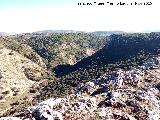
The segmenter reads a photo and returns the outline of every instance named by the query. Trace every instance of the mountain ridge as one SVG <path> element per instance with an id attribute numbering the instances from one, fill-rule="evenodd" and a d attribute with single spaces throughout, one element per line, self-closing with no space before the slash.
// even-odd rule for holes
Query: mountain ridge
<path id="1" fill-rule="evenodd" d="M 97 118 L 101 119 L 113 119 L 136 120 L 134 119 L 143 120 L 148 120 L 159 117 L 158 106 L 157 102 L 160 100 L 159 88 L 159 81 L 160 75 L 159 71 L 160 39 L 160 33 L 152 33 L 114 34 L 106 37 L 83 33 L 61 33 L 55 34 L 51 33 L 47 34 L 32 34 L 28 34 L 7 36 L 0 38 L 0 47 L 3 54 L 2 55 L 0 65 L 4 67 L 6 61 L 10 64 L 16 60 L 16 55 L 20 56 L 38 66 L 38 68 L 32 65 L 33 69 L 26 67 L 20 72 L 30 80 L 36 82 L 28 90 L 26 95 L 10 104 L 11 108 L 2 115 L 0 116 L 6 116 L 19 117 L 14 119 L 19 119 L 22 117 L 27 117 L 23 119 L 29 119 L 28 116 L 38 120 L 41 119 L 53 119 L 58 117 L 65 120 L 70 119 L 79 119 L 84 118 L 93 119 Z M 15 61 L 14 66 L 8 64 L 7 68 L 12 71 L 13 74 L 16 78 L 15 71 L 22 68 L 21 63 Z M 0 78 L 5 77 L 5 75 L 2 67 L 1 66 L 2 74 L 0 74 Z M 45 76 L 39 79 L 39 75 L 43 75 L 43 71 Z M 148 105 L 152 107 L 153 111 L 148 109 Z M 10 57 L 14 60 L 7 61 Z M 55 69 L 60 70 L 55 74 Z M 67 114 L 63 113 L 63 111 L 70 112 Z M 16 67 L 15 69 L 11 69 L 10 67 Z M 74 114 L 81 115 L 76 117 Z M 24 65 L 28 65 L 24 61 Z M 6 104 L 4 100 L 2 104 Z M 76 55 L 76 60 L 73 59 Z M 6 50 L 10 52 L 4 52 Z M 7 94 L 9 92 L 3 92 Z M 79 113 L 84 113 L 83 115 Z"/>

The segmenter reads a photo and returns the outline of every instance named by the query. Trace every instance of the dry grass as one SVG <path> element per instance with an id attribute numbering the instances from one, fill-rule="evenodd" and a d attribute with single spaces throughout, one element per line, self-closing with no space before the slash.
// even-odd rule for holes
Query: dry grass
<path id="1" fill-rule="evenodd" d="M 27 96 L 29 96 L 33 94 L 28 92 L 31 86 L 37 83 L 36 81 L 43 79 L 44 72 L 45 70 L 30 60 L 21 55 L 14 51 L 5 48 L 1 48 L 3 49 L 0 49 L 0 72 L 1 76 L 0 79 L 0 94 L 3 95 L 3 96 L 0 101 L 0 114 L 4 113 L 2 112 L 4 111 L 11 107 L 11 104 L 15 103 L 17 101 L 21 101 Z M 30 71 L 25 71 L 26 69 Z M 39 72 L 34 72 L 37 71 Z M 20 103 L 21 105 L 21 102 Z"/>

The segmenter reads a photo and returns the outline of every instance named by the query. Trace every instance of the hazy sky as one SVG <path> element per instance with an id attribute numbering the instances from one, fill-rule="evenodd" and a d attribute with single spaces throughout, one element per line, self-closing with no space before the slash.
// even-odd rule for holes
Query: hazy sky
<path id="1" fill-rule="evenodd" d="M 26 32 L 30 32 L 42 30 L 75 30 L 90 31 L 103 30 L 107 31 L 112 30 L 133 31 L 138 32 L 152 30 L 160 30 L 160 13 L 159 15 L 160 7 L 160 0 L 150 0 L 151 2 L 154 3 L 150 6 L 108 6 L 110 5 L 102 6 L 96 6 L 98 5 L 90 6 L 78 6 L 77 3 L 80 2 L 118 2 L 137 2 L 148 2 L 149 0 L 6 0 L 0 0 L 0 32 L 14 32 L 19 33 Z"/>

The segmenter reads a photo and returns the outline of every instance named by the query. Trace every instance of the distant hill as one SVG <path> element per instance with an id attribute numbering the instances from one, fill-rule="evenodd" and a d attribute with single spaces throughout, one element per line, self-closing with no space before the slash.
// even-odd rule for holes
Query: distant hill
<path id="1" fill-rule="evenodd" d="M 0 32 L 0 36 L 7 36 L 12 35 L 16 35 L 18 33 L 10 32 L 12 33 Z"/>
<path id="2" fill-rule="evenodd" d="M 81 31 L 69 30 L 41 30 L 43 31 L 39 31 L 33 32 L 33 34 L 38 33 L 36 34 L 40 34 L 53 33 L 78 33 L 83 32 L 85 31 Z"/>
<path id="3" fill-rule="evenodd" d="M 120 31 L 96 31 L 94 32 L 90 32 L 92 33 L 99 36 L 109 36 L 113 34 L 124 34 L 126 32 Z"/>
<path id="4" fill-rule="evenodd" d="M 88 33 L 93 34 L 99 36 L 109 36 L 113 34 L 122 34 L 126 32 L 120 31 L 102 31 L 88 32 L 82 31 L 68 30 L 44 30 L 42 31 L 37 31 L 32 33 L 35 34 L 40 34 L 53 33 Z"/>
<path id="5" fill-rule="evenodd" d="M 2 32 L 0 32 L 0 36 L 6 35 L 8 33 Z"/>

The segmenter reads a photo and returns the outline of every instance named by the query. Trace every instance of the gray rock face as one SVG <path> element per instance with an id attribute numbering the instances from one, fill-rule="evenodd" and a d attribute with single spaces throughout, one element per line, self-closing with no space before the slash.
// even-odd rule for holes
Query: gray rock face
<path id="1" fill-rule="evenodd" d="M 116 71 L 110 71 L 106 73 L 96 80 L 92 81 L 97 85 L 104 86 L 110 86 L 110 85 L 117 88 L 121 88 L 125 85 L 130 85 L 137 86 L 142 79 L 142 78 L 144 74 L 143 72 L 137 69 L 133 70 L 127 71 L 120 70 Z"/>
<path id="2" fill-rule="evenodd" d="M 143 69 L 148 69 L 153 68 L 151 69 L 157 68 L 155 69 L 160 68 L 160 57 L 154 57 L 156 58 L 151 58 L 146 61 L 142 66 Z"/>
<path id="3" fill-rule="evenodd" d="M 100 116 L 105 116 L 106 119 L 111 119 L 107 117 L 109 116 L 107 115 L 114 116 L 115 113 L 113 109 L 111 110 L 110 108 L 113 108 L 122 113 L 124 114 L 122 115 L 117 115 L 119 116 L 117 119 L 121 118 L 123 116 L 127 116 L 123 119 L 131 120 L 132 118 L 133 120 L 137 118 L 145 120 L 159 120 L 160 116 L 160 102 L 157 96 L 155 95 L 160 91 L 156 90 L 158 89 L 152 88 L 147 91 L 141 90 L 124 90 L 118 89 L 114 91 L 112 91 L 108 97 L 104 100 L 99 103 L 98 105 L 103 112 L 101 113 L 100 111 Z M 110 111 L 109 113 L 105 110 L 109 108 L 110 109 Z M 122 112 L 125 108 L 126 112 Z M 131 116 L 128 116 L 129 115 Z"/>
<path id="4" fill-rule="evenodd" d="M 122 70 L 117 70 L 119 71 L 110 71 L 106 73 L 96 80 L 94 82 L 96 83 L 94 84 L 101 85 L 105 86 L 109 84 L 113 84 L 120 87 L 122 86 L 123 79 L 124 73 Z"/>
<path id="5" fill-rule="evenodd" d="M 67 98 L 69 99 L 63 98 L 58 98 L 56 99 L 52 98 L 47 100 L 40 103 L 36 106 L 29 108 L 25 112 L 25 114 L 24 119 L 33 118 L 37 120 L 63 120 L 64 116 L 66 116 L 70 117 L 75 114 L 75 117 L 77 117 L 76 115 L 79 113 L 87 113 L 87 112 L 91 113 L 95 110 L 97 106 L 96 103 L 96 99 L 94 98 L 88 97 L 84 97 L 77 94 L 77 95 L 72 94 Z M 80 117 L 82 116 L 77 116 Z"/>
<path id="6" fill-rule="evenodd" d="M 108 119 L 119 120 L 117 119 L 130 120 L 136 120 L 137 118 L 143 120 L 159 120 L 160 114 L 160 105 L 159 98 L 155 95 L 159 94 L 159 90 L 153 87 L 148 88 L 147 90 L 139 88 L 139 84 L 144 83 L 144 72 L 140 70 L 137 69 L 133 70 L 125 71 L 121 70 L 115 71 L 110 71 L 106 73 L 96 80 L 91 81 L 80 85 L 76 90 L 77 94 L 72 94 L 64 98 L 56 98 L 58 99 L 52 98 L 47 100 L 40 103 L 36 106 L 31 108 L 30 110 L 33 118 L 37 120 L 41 119 L 42 120 L 53 120 L 58 119 L 62 120 L 71 119 L 75 120 L 76 119 L 82 119 L 84 120 L 95 119 L 95 115 L 98 115 L 99 118 L 103 120 Z M 109 89 L 111 84 L 114 89 Z"/>
<path id="7" fill-rule="evenodd" d="M 60 98 L 56 99 L 52 98 L 50 99 L 49 99 L 40 103 L 36 106 L 29 108 L 27 109 L 29 110 L 26 110 L 25 118 L 29 117 L 29 113 L 31 116 L 31 117 L 35 118 L 37 120 L 52 120 L 57 119 L 62 120 L 62 114 L 59 112 L 54 110 L 53 107 L 55 107 L 55 106 L 60 104 L 60 103 L 62 104 L 65 100 L 66 99 Z"/>
<path id="8" fill-rule="evenodd" d="M 77 88 L 77 92 L 82 92 L 80 93 L 85 92 L 89 94 L 90 94 L 94 91 L 95 83 L 93 82 L 88 82 L 84 85 L 79 86 L 79 88 Z"/>
<path id="9" fill-rule="evenodd" d="M 45 119 L 49 120 L 47 119 L 53 120 L 52 113 L 53 112 L 51 108 L 50 107 L 46 105 L 41 105 L 43 106 L 37 106 L 37 109 L 36 107 L 32 113 L 33 117 L 36 119 L 47 120 Z"/>

